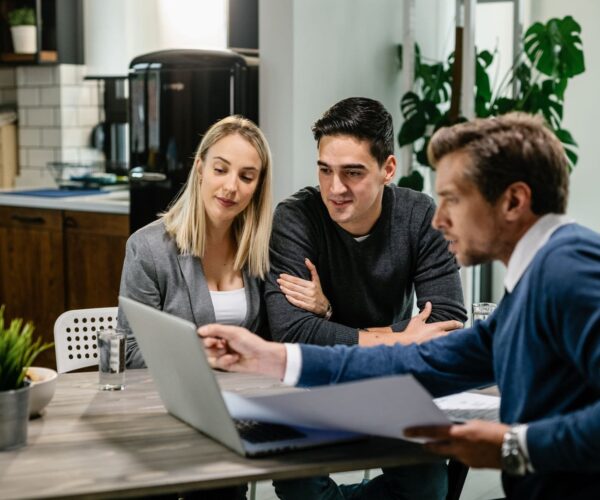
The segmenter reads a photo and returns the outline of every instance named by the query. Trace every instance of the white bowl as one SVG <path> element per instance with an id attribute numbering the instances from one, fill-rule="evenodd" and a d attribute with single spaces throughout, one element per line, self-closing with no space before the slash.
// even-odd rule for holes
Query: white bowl
<path id="1" fill-rule="evenodd" d="M 51 400 L 54 395 L 57 377 L 57 372 L 53 369 L 31 366 L 26 373 L 31 380 L 30 391 L 30 408 L 29 412 L 30 418 L 39 415 L 44 408 Z"/>

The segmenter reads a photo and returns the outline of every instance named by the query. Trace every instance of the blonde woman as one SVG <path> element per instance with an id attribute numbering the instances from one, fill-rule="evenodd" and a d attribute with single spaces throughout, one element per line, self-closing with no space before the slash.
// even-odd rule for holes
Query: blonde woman
<path id="1" fill-rule="evenodd" d="M 265 137 L 254 123 L 240 116 L 230 116 L 214 124 L 206 133 L 200 144 L 186 185 L 177 199 L 159 219 L 140 229 L 128 239 L 121 281 L 120 294 L 183 318 L 197 325 L 215 322 L 243 326 L 268 338 L 262 298 L 262 282 L 269 267 L 268 249 L 272 218 L 271 173 L 271 154 Z M 119 325 L 128 332 L 126 355 L 127 366 L 131 368 L 145 367 L 144 361 L 124 315 L 119 313 Z"/>

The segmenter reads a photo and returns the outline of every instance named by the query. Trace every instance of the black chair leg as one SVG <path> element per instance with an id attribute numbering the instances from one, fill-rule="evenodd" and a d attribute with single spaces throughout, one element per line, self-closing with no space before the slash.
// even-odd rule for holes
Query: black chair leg
<path id="1" fill-rule="evenodd" d="M 459 500 L 466 478 L 469 468 L 461 462 L 450 458 L 448 465 L 448 492 L 445 500 Z"/>

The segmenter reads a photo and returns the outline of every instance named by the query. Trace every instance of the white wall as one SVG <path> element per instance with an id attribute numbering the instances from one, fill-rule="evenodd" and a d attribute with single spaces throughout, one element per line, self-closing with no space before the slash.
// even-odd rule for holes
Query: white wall
<path id="1" fill-rule="evenodd" d="M 274 189 L 277 202 L 303 186 L 317 184 L 316 157 L 316 144 L 312 137 L 310 127 L 328 107 L 343 98 L 354 96 L 365 96 L 380 100 L 393 115 L 396 128 L 399 124 L 400 76 L 397 66 L 395 46 L 402 40 L 402 3 L 394 0 L 259 0 L 259 42 L 261 62 L 260 85 L 260 124 L 270 143 L 274 158 Z"/>
<path id="2" fill-rule="evenodd" d="M 580 223 L 600 232 L 600 198 L 598 194 L 600 187 L 600 163 L 598 159 L 598 117 L 600 117 L 600 100 L 597 95 L 600 87 L 600 31 L 597 26 L 600 19 L 600 2 L 593 0 L 570 0 L 566 2 L 555 0 L 531 0 L 531 19 L 546 22 L 549 18 L 571 15 L 582 26 L 582 39 L 586 68 L 586 72 L 574 78 L 569 85 L 565 97 L 564 127 L 570 130 L 579 145 L 579 161 L 571 176 L 570 199 L 568 213 Z"/>
<path id="3" fill-rule="evenodd" d="M 225 48 L 227 39 L 226 0 L 84 0 L 84 16 L 85 58 L 88 75 L 127 75 L 130 60 L 138 55 L 157 50 L 176 48 Z"/>

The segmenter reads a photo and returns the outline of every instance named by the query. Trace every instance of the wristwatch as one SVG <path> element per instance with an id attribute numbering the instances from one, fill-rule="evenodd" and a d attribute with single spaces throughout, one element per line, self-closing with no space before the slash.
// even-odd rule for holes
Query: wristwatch
<path id="1" fill-rule="evenodd" d="M 331 317 L 333 312 L 331 303 L 329 302 L 324 316 L 323 316 L 325 320 L 329 320 Z"/>
<path id="2" fill-rule="evenodd" d="M 520 445 L 517 432 L 515 427 L 511 427 L 509 431 L 504 434 L 501 451 L 501 456 L 502 468 L 508 475 L 523 476 L 527 473 L 528 467 L 528 461 Z"/>

